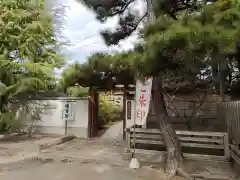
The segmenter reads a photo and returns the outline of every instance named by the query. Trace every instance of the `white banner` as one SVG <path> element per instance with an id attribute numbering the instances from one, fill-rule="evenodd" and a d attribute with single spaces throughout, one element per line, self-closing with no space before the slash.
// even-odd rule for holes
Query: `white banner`
<path id="1" fill-rule="evenodd" d="M 136 104 L 135 111 L 135 124 L 138 125 L 144 125 L 146 124 L 147 116 L 148 114 L 151 97 L 152 82 L 152 78 L 147 78 L 146 77 L 145 82 L 143 82 L 139 80 L 137 80 L 136 85 L 136 89 L 135 100 Z"/>

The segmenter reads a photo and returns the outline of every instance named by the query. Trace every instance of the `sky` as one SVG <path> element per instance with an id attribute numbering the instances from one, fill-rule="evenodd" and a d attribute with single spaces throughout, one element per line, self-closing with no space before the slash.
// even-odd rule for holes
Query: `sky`
<path id="1" fill-rule="evenodd" d="M 115 52 L 120 51 L 127 50 L 133 47 L 133 43 L 136 39 L 136 35 L 129 38 L 127 40 L 121 41 L 119 45 L 111 47 L 107 47 L 104 43 L 99 34 L 102 29 L 108 28 L 112 29 L 116 26 L 117 20 L 116 18 L 110 19 L 106 23 L 102 24 L 95 19 L 95 14 L 75 0 L 68 0 L 63 2 L 65 6 L 66 4 L 69 8 L 66 9 L 66 16 L 63 30 L 62 31 L 62 35 L 68 39 L 70 45 L 64 48 L 62 52 L 65 56 L 68 64 L 76 62 L 82 63 L 86 61 L 87 57 L 96 52 Z M 138 2 L 134 6 L 135 8 L 140 9 L 144 6 Z"/>

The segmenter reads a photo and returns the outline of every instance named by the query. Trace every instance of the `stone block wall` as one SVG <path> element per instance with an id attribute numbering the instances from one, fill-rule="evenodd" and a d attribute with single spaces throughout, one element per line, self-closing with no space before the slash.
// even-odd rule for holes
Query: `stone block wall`
<path id="1" fill-rule="evenodd" d="M 221 97 L 220 99 L 219 95 L 214 94 L 204 95 L 206 94 L 201 94 L 193 95 L 189 94 L 185 95 L 186 94 L 180 94 L 182 95 L 177 95 L 169 97 L 170 96 L 165 96 L 165 99 L 168 113 L 176 129 L 181 130 L 214 130 L 215 122 L 216 124 L 217 111 L 217 107 L 220 102 L 221 102 Z M 149 117 L 147 127 L 150 128 L 154 128 L 158 126 L 156 122 L 154 122 L 154 112 L 150 112 L 151 116 Z"/>

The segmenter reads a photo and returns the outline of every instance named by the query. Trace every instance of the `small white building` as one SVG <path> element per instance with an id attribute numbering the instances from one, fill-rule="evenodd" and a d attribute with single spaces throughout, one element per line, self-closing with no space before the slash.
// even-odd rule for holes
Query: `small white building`
<path id="1" fill-rule="evenodd" d="M 40 109 L 40 120 L 36 120 L 32 121 L 33 118 L 30 116 L 31 112 L 26 113 L 26 109 L 25 111 L 20 110 L 18 113 L 18 116 L 21 117 L 22 122 L 26 125 L 30 125 L 31 124 L 33 128 L 33 132 L 51 134 L 63 135 L 70 134 L 83 138 L 88 138 L 89 122 L 89 102 L 87 98 L 69 97 L 49 97 L 36 100 L 31 100 L 29 104 Z"/>

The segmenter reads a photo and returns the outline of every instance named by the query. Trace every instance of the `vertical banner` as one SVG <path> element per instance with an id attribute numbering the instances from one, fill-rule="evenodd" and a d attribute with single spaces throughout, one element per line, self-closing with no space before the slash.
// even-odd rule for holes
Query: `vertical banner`
<path id="1" fill-rule="evenodd" d="M 147 78 L 146 77 L 145 82 L 143 82 L 139 80 L 137 80 L 136 85 L 136 92 L 135 97 L 136 105 L 135 110 L 136 108 L 135 117 L 136 118 L 135 123 L 137 125 L 146 125 L 146 122 L 149 109 L 151 97 L 152 82 L 152 78 Z"/>
<path id="2" fill-rule="evenodd" d="M 135 113 L 134 115 L 135 104 L 135 100 L 126 100 L 126 109 L 125 114 L 126 128 L 129 128 L 133 126 L 134 124 L 134 117 Z"/>
<path id="3" fill-rule="evenodd" d="M 128 100 L 126 106 L 126 117 L 128 121 L 132 119 L 132 102 Z"/>

